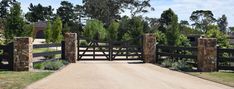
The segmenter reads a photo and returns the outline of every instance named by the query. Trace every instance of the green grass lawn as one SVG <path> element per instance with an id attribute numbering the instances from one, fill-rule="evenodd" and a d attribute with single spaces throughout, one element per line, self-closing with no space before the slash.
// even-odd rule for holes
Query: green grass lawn
<path id="1" fill-rule="evenodd" d="M 47 76 L 53 72 L 19 72 L 5 71 L 1 71 L 0 69 L 0 89 L 22 89 L 28 85 Z"/>
<path id="2" fill-rule="evenodd" d="M 209 73 L 205 72 L 206 73 L 202 72 L 201 73 L 199 72 L 190 72 L 189 74 L 200 77 L 201 78 L 202 78 L 216 82 L 220 83 L 234 87 L 234 72 L 213 72 Z"/>

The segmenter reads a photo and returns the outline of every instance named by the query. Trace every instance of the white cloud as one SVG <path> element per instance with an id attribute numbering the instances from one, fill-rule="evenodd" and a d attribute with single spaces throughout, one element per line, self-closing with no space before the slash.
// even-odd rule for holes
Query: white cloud
<path id="1" fill-rule="evenodd" d="M 210 10 L 214 13 L 215 17 L 216 18 L 221 17 L 224 13 L 227 16 L 229 24 L 229 26 L 234 26 L 234 0 L 152 0 L 151 3 L 153 7 L 155 7 L 156 10 L 153 12 L 151 12 L 144 15 L 151 17 L 155 17 L 159 18 L 161 14 L 163 11 L 169 9 L 167 8 L 172 8 L 178 16 L 180 20 L 188 20 L 189 22 L 189 18 L 192 12 L 196 10 Z"/>

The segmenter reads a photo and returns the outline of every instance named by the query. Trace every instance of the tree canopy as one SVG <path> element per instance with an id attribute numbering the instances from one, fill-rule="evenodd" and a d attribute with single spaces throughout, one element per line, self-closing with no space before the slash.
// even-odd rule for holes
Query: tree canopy
<path id="1" fill-rule="evenodd" d="M 19 3 L 15 3 L 14 5 L 13 3 L 13 7 L 11 7 L 9 15 L 7 17 L 5 29 L 7 29 L 3 31 L 5 31 L 5 37 L 8 43 L 9 42 L 15 37 L 18 37 L 31 36 L 32 32 L 33 31 L 28 31 L 28 29 L 25 29 L 25 26 L 26 24 L 21 16 L 21 12 L 22 12 L 20 8 L 20 4 Z M 31 28 L 30 30 L 32 30 Z"/>
<path id="2" fill-rule="evenodd" d="M 217 25 L 218 23 L 219 29 L 223 32 L 227 32 L 227 24 L 228 26 L 227 17 L 225 15 L 221 15 L 223 16 L 217 20 Z"/>
<path id="3" fill-rule="evenodd" d="M 35 5 L 34 5 L 31 3 L 28 9 L 29 9 L 29 13 L 28 11 L 25 16 L 28 21 L 33 22 L 43 21 L 47 21 L 51 19 L 53 15 L 53 10 L 51 6 L 42 6 L 41 4 Z"/>
<path id="4" fill-rule="evenodd" d="M 206 10 L 195 10 L 197 11 L 193 11 L 190 17 L 190 20 L 194 22 L 192 25 L 194 25 L 197 29 L 198 30 L 199 30 L 206 33 L 207 31 L 207 26 L 210 25 L 216 21 L 216 19 L 215 19 L 213 14 L 212 11 Z"/>
<path id="5" fill-rule="evenodd" d="M 57 10 L 57 15 L 61 17 L 63 24 L 68 23 L 74 22 L 76 20 L 75 17 L 74 8 L 73 4 L 67 1 L 63 1 L 59 4 L 61 5 Z"/>

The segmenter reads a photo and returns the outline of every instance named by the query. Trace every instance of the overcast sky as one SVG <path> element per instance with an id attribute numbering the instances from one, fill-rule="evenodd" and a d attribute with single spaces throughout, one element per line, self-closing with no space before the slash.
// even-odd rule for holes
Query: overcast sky
<path id="1" fill-rule="evenodd" d="M 229 24 L 229 26 L 234 26 L 234 0 L 151 0 L 151 4 L 155 9 L 155 11 L 152 11 L 148 13 L 144 14 L 144 16 L 154 17 L 159 18 L 161 14 L 163 11 L 169 9 L 167 8 L 172 8 L 178 16 L 179 18 L 179 20 L 186 20 L 190 21 L 189 18 L 192 12 L 196 10 L 210 10 L 214 13 L 215 17 L 216 18 L 220 17 L 224 14 L 227 16 Z M 36 4 L 40 3 L 45 6 L 51 5 L 55 10 L 59 7 L 60 3 L 63 0 L 19 0 L 17 1 L 21 2 L 21 6 L 23 10 L 24 13 L 28 11 L 28 7 L 30 3 Z M 76 4 L 82 4 L 82 0 L 66 0 L 70 2 L 71 2 L 75 5 Z M 129 13 L 124 13 L 127 14 Z"/>

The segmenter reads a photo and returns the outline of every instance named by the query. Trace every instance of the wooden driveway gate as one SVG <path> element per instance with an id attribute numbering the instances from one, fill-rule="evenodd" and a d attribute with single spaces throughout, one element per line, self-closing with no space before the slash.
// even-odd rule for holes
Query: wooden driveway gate
<path id="1" fill-rule="evenodd" d="M 118 60 L 143 60 L 143 41 L 142 36 L 138 37 L 138 38 L 126 41 L 106 41 L 90 40 L 87 38 L 80 36 L 79 35 L 78 43 L 79 41 L 78 52 L 78 60 L 107 60 L 111 61 Z M 86 43 L 88 44 L 85 44 Z"/>

